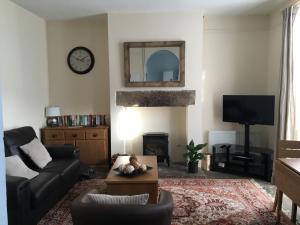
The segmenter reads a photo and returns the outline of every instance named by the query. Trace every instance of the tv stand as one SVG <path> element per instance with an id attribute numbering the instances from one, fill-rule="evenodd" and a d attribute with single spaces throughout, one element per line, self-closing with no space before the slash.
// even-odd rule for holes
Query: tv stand
<path id="1" fill-rule="evenodd" d="M 245 132 L 244 133 L 245 137 L 244 135 L 244 153 L 247 157 L 249 155 L 250 147 L 250 124 L 246 123 L 244 125 Z"/>
<path id="2" fill-rule="evenodd" d="M 272 164 L 273 150 L 269 149 L 257 147 L 249 147 L 249 151 L 245 151 L 245 146 L 241 145 L 217 144 L 213 146 L 212 165 L 212 170 L 217 171 L 239 174 L 240 175 L 260 178 L 265 180 L 270 181 L 272 173 Z"/>
<path id="3" fill-rule="evenodd" d="M 234 154 L 232 155 L 233 159 L 238 160 L 244 161 L 247 162 L 253 161 L 253 156 L 252 158 L 249 154 L 247 155 L 243 155 L 245 154 L 237 153 L 239 154 Z"/>

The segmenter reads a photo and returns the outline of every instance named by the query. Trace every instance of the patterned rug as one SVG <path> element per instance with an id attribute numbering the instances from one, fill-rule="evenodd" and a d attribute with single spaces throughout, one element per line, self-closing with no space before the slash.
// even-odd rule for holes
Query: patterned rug
<path id="1" fill-rule="evenodd" d="M 275 224 L 275 215 L 271 212 L 272 204 L 272 199 L 259 188 L 252 180 L 243 179 L 169 179 L 160 179 L 160 187 L 171 192 L 174 200 L 174 205 L 172 225 L 263 225 L 270 225 Z M 79 194 L 89 189 L 100 187 L 104 186 L 103 181 L 98 179 L 79 182 L 68 193 L 37 225 L 72 225 L 72 221 L 69 208 L 71 201 L 75 199 Z"/>

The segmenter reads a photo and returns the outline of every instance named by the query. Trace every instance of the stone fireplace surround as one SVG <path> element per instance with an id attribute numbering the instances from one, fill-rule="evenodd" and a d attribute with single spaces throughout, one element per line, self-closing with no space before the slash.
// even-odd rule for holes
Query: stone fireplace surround
<path id="1" fill-rule="evenodd" d="M 158 119 L 157 114 L 154 114 L 154 117 L 145 115 L 143 111 L 146 108 L 152 108 L 151 111 L 154 112 L 158 112 L 154 108 L 163 108 L 157 110 L 164 110 L 159 112 L 166 112 L 169 117 L 171 108 L 177 108 L 176 111 L 180 108 L 185 108 L 191 105 L 195 105 L 196 97 L 196 90 L 188 90 L 168 91 L 153 90 L 149 91 L 117 91 L 116 96 L 116 105 L 124 107 L 135 107 L 134 111 L 138 110 L 139 113 L 149 122 L 147 119 L 150 119 L 150 126 L 143 126 L 147 129 L 143 129 L 139 132 L 141 137 L 143 133 L 152 132 L 166 132 L 170 134 L 169 141 L 169 150 L 170 158 L 172 162 L 182 162 L 183 158 L 182 157 L 184 153 L 184 147 L 186 143 L 186 125 L 180 124 L 182 123 L 178 121 L 174 124 L 169 125 L 166 131 L 166 124 L 170 117 L 165 118 L 161 125 L 162 125 L 162 130 L 159 125 L 154 129 L 157 119 Z M 132 151 L 136 154 L 143 154 L 143 152 L 136 152 L 136 149 L 143 149 L 142 143 L 140 137 L 137 137 L 127 143 L 132 143 L 128 147 L 127 151 Z M 182 115 L 181 113 L 177 114 L 172 110 L 172 114 L 177 116 Z M 142 108 L 141 112 L 138 108 Z M 170 108 L 169 110 L 166 108 Z"/>
<path id="2" fill-rule="evenodd" d="M 116 106 L 133 107 L 161 107 L 182 106 L 195 105 L 195 90 L 182 90 L 178 91 L 116 91 Z"/>

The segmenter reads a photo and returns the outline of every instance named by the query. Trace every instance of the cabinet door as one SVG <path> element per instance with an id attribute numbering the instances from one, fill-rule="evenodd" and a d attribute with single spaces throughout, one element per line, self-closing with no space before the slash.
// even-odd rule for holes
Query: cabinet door
<path id="1" fill-rule="evenodd" d="M 87 164 L 91 165 L 102 164 L 102 165 L 107 164 L 107 143 L 103 140 L 76 140 L 76 145 L 80 150 L 80 161 Z"/>
<path id="2" fill-rule="evenodd" d="M 65 141 L 63 140 L 45 140 L 44 143 L 46 145 L 61 145 L 65 144 Z"/>
<path id="3" fill-rule="evenodd" d="M 75 140 L 65 140 L 65 144 L 76 146 L 76 144 Z"/>

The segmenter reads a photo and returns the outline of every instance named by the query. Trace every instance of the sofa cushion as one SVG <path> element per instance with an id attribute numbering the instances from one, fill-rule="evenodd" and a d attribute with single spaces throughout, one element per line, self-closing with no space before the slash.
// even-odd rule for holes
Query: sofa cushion
<path id="1" fill-rule="evenodd" d="M 6 175 L 10 176 L 25 177 L 23 178 L 31 179 L 37 176 L 39 173 L 27 167 L 17 154 L 13 156 L 10 156 L 5 158 L 6 171 Z"/>
<path id="2" fill-rule="evenodd" d="M 138 195 L 126 196 L 120 196 L 114 195 L 116 196 L 111 195 L 101 194 L 93 194 L 89 193 L 88 195 L 87 193 L 87 199 L 91 202 L 93 202 L 102 205 L 146 205 L 148 201 L 149 197 L 149 194 L 147 193 Z"/>
<path id="3" fill-rule="evenodd" d="M 49 163 L 42 171 L 47 172 L 55 173 L 59 174 L 62 178 L 63 181 L 67 181 L 71 178 L 75 176 L 78 176 L 78 172 L 80 165 L 80 163 L 78 159 L 60 159 L 58 160 L 54 160 Z"/>
<path id="4" fill-rule="evenodd" d="M 21 146 L 20 147 L 24 153 L 28 155 L 36 165 L 40 168 L 44 168 L 52 159 L 47 150 L 41 142 L 36 138 L 33 139 L 33 140 L 26 144 Z"/>
<path id="5" fill-rule="evenodd" d="M 54 191 L 59 187 L 60 183 L 61 180 L 59 175 L 55 173 L 41 172 L 38 176 L 29 181 L 29 185 L 31 193 L 32 207 L 36 207 L 42 203 L 48 196 L 51 196 Z"/>

